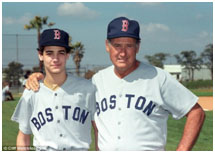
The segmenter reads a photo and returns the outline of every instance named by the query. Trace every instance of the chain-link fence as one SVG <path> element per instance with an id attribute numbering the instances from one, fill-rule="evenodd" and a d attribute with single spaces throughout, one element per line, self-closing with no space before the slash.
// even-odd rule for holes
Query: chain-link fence
<path id="1" fill-rule="evenodd" d="M 2 63 L 3 68 L 7 67 L 8 64 L 13 61 L 18 62 L 24 65 L 23 69 L 32 68 L 34 65 L 35 67 L 38 63 L 38 59 L 36 49 L 38 45 L 37 44 L 37 36 L 35 35 L 14 34 L 13 34 L 3 34 L 2 37 Z"/>
<path id="2" fill-rule="evenodd" d="M 37 37 L 36 35 L 14 34 L 3 34 L 2 37 L 2 66 L 3 70 L 8 67 L 8 64 L 12 62 L 17 62 L 22 64 L 23 65 L 23 69 L 32 69 L 32 67 L 37 66 L 38 60 L 36 49 L 37 47 Z M 23 90 L 22 83 L 21 81 L 19 87 L 17 84 L 16 86 L 12 84 L 11 88 L 10 88 L 13 93 L 16 92 L 22 92 Z M 2 75 L 2 79 L 4 79 L 5 75 L 4 72 Z"/>
<path id="3" fill-rule="evenodd" d="M 23 77 L 19 80 L 20 84 L 19 86 L 12 84 L 11 90 L 14 92 L 21 92 L 23 91 L 22 82 L 26 70 L 31 70 L 32 72 L 32 68 L 35 67 L 39 66 L 39 62 L 37 53 L 38 43 L 37 39 L 37 35 L 29 34 L 3 34 L 2 37 L 2 67 L 3 69 L 8 68 L 8 64 L 14 61 L 15 62 L 21 63 L 23 66 L 24 74 L 23 72 Z M 89 65 L 87 65 L 83 67 L 79 68 L 80 76 L 84 77 L 86 72 L 89 70 L 92 70 L 97 71 L 107 66 Z M 73 58 L 70 58 L 68 62 L 67 63 L 67 72 L 71 73 L 76 74 L 75 63 L 74 65 Z M 6 75 L 3 72 L 2 77 L 4 79 Z"/>

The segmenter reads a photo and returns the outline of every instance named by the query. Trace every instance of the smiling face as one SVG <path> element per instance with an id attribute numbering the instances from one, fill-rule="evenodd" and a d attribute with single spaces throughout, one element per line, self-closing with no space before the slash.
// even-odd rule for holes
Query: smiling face
<path id="1" fill-rule="evenodd" d="M 130 73 L 138 67 L 138 62 L 136 59 L 136 54 L 138 53 L 139 49 L 139 44 L 136 39 L 128 37 L 120 37 L 118 38 L 114 38 L 110 40 L 111 41 L 106 40 L 106 49 L 108 53 L 109 51 L 110 58 L 115 67 L 115 73 L 120 75 L 121 74 L 123 75 L 120 77 L 123 77 Z"/>
<path id="2" fill-rule="evenodd" d="M 45 70 L 47 74 L 55 74 L 66 73 L 66 67 L 65 69 L 67 59 L 69 58 L 69 54 L 66 51 L 65 47 L 55 46 L 46 46 L 44 49 L 42 54 L 38 53 L 40 61 L 43 61 Z"/>

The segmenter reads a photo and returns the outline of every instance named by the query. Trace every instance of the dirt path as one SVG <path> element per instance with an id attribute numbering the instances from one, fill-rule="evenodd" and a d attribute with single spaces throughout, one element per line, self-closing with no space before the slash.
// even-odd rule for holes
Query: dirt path
<path id="1" fill-rule="evenodd" d="M 202 106 L 205 111 L 212 111 L 213 109 L 213 97 L 212 96 L 210 97 L 199 97 L 199 102 L 198 103 Z"/>

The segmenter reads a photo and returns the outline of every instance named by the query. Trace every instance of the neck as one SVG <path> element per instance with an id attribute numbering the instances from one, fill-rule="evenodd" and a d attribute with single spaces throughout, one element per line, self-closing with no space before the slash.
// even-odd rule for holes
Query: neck
<path id="1" fill-rule="evenodd" d="M 133 65 L 128 69 L 124 70 L 117 69 L 115 66 L 114 70 L 115 74 L 120 78 L 124 78 L 125 77 L 131 73 L 138 68 L 138 67 L 140 63 L 139 61 L 135 61 Z"/>
<path id="2" fill-rule="evenodd" d="M 61 86 L 65 81 L 67 77 L 67 74 L 66 73 L 62 73 L 60 74 L 53 74 L 49 75 L 51 74 L 46 74 L 44 81 L 44 83 L 45 83 L 49 85 L 56 86 Z"/>

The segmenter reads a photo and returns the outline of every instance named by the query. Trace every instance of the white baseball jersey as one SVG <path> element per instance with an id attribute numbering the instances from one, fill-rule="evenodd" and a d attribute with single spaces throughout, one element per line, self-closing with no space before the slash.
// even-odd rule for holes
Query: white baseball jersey
<path id="1" fill-rule="evenodd" d="M 6 94 L 9 90 L 9 85 L 6 85 L 2 90 L 2 101 L 5 101 L 6 99 Z"/>
<path id="2" fill-rule="evenodd" d="M 33 144 L 37 150 L 88 150 L 91 142 L 91 121 L 94 120 L 93 115 L 95 111 L 95 89 L 91 82 L 87 80 L 80 78 L 74 76 L 68 75 L 66 80 L 64 84 L 59 88 L 55 91 L 48 88 L 42 83 L 40 83 L 40 88 L 38 92 L 28 91 L 30 90 L 25 90 L 21 98 L 11 119 L 19 123 L 19 128 L 23 133 L 28 134 L 33 134 L 34 136 Z"/>
<path id="3" fill-rule="evenodd" d="M 140 63 L 139 67 L 134 71 L 122 79 L 119 78 L 114 72 L 114 66 L 111 66 L 101 71 L 94 75 L 93 79 L 92 79 L 97 88 L 96 95 L 96 106 L 95 121 L 99 132 L 98 135 L 98 145 L 100 150 L 121 150 L 119 151 L 128 150 L 165 150 L 167 135 L 167 125 L 168 115 L 171 114 L 175 119 L 179 119 L 189 112 L 189 111 L 197 102 L 198 98 L 176 80 L 168 73 L 161 69 L 144 63 Z"/>

